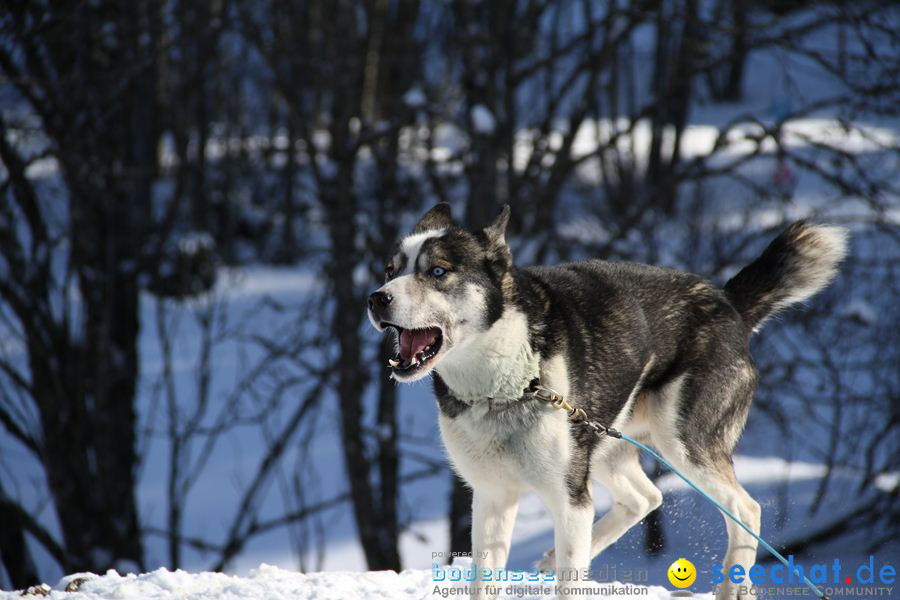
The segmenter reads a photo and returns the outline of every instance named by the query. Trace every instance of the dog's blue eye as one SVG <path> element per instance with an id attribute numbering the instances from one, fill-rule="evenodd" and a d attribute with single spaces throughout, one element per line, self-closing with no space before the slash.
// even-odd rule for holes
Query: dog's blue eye
<path id="1" fill-rule="evenodd" d="M 447 271 L 443 268 L 439 266 L 436 266 L 431 269 L 431 274 L 435 277 L 439 278 L 443 276 L 446 272 Z"/>

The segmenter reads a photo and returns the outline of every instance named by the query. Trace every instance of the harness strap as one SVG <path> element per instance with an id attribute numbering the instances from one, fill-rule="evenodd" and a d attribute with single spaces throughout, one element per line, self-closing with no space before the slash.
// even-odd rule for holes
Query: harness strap
<path id="1" fill-rule="evenodd" d="M 553 408 L 566 411 L 570 420 L 575 423 L 582 423 L 592 429 L 598 437 L 607 436 L 623 440 L 639 448 L 677 475 L 693 489 L 751 535 L 770 553 L 778 559 L 790 570 L 790 565 L 786 558 L 723 505 L 702 490 L 685 475 L 660 455 L 646 445 L 622 433 L 595 420 L 588 419 L 584 410 L 571 404 L 560 394 L 542 385 L 539 380 L 535 378 L 530 384 L 528 390 L 534 398 L 544 401 Z M 821 600 L 828 600 L 827 596 L 804 574 L 804 582 Z"/>

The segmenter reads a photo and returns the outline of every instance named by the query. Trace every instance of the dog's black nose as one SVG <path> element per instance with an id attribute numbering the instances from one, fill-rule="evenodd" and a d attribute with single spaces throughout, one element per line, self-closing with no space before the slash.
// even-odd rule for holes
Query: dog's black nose
<path id="1" fill-rule="evenodd" d="M 373 310 L 389 305 L 392 302 L 393 298 L 389 293 L 381 291 L 376 291 L 369 296 L 368 303 L 369 308 Z"/>

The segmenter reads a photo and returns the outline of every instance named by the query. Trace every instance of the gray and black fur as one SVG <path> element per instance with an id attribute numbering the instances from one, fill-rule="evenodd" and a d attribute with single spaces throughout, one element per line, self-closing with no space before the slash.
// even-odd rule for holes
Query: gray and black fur
<path id="1" fill-rule="evenodd" d="M 559 391 L 591 418 L 654 444 L 664 456 L 759 531 L 759 507 L 735 480 L 730 458 L 744 426 L 757 382 L 757 373 L 749 349 L 749 338 L 770 315 L 817 292 L 832 279 L 847 247 L 844 230 L 796 222 L 773 241 L 763 254 L 720 289 L 694 274 L 638 264 L 593 260 L 549 267 L 515 268 L 505 237 L 508 206 L 495 223 L 476 233 L 454 227 L 446 203 L 428 212 L 411 235 L 400 242 L 389 263 L 385 285 L 370 298 L 370 319 L 377 328 L 402 331 L 394 377 L 407 382 L 431 372 L 439 406 L 442 435 L 453 465 L 474 490 L 473 552 L 495 552 L 487 566 L 504 565 L 519 493 L 533 488 L 549 505 L 556 521 L 557 552 L 549 551 L 541 567 L 587 568 L 591 557 L 611 543 L 662 501 L 658 491 L 642 472 L 635 453 L 617 440 L 599 439 L 587 426 L 566 421 L 545 404 L 527 401 L 523 392 L 533 378 Z M 580 538 L 592 520 L 591 480 L 608 485 L 617 505 L 593 527 L 589 553 Z M 724 564 L 752 565 L 756 541 L 729 524 L 729 547 Z M 433 339 L 428 350 L 407 366 L 409 353 Z M 719 598 L 734 598 L 736 590 L 720 590 Z"/>

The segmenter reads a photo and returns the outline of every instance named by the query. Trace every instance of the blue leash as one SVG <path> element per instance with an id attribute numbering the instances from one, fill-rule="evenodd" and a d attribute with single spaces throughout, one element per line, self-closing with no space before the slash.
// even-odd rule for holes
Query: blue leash
<path id="1" fill-rule="evenodd" d="M 627 441 L 645 452 L 677 475 L 692 488 L 751 535 L 767 550 L 778 559 L 790 570 L 789 564 L 786 558 L 761 537 L 754 532 L 743 522 L 724 506 L 702 490 L 686 476 L 660 455 L 646 445 L 616 430 L 607 428 L 608 435 Z M 818 597 L 827 600 L 827 598 L 809 578 L 804 574 L 803 578 L 806 585 L 811 588 Z"/>
<path id="2" fill-rule="evenodd" d="M 781 561 L 790 573 L 790 566 L 786 558 L 767 542 L 753 531 L 735 515 L 721 504 L 701 489 L 663 457 L 649 447 L 618 431 L 593 420 L 588 419 L 583 409 L 574 406 L 567 402 L 563 396 L 553 390 L 542 385 L 539 380 L 535 378 L 530 385 L 526 392 L 558 409 L 565 410 L 568 414 L 570 420 L 589 426 L 599 436 L 606 435 L 626 441 L 648 454 L 677 475 L 703 497 L 755 538 L 764 548 Z M 803 579 L 806 585 L 820 598 L 824 600 L 829 600 L 804 573 Z"/>

